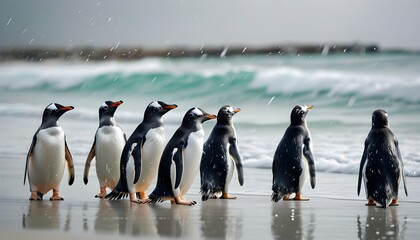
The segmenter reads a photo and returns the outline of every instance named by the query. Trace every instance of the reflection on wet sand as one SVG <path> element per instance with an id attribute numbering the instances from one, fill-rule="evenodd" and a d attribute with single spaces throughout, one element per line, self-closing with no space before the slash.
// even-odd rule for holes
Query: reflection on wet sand
<path id="1" fill-rule="evenodd" d="M 98 233 L 113 233 L 117 232 L 121 235 L 136 236 L 156 236 L 157 230 L 154 221 L 154 216 L 150 206 L 131 203 L 127 201 L 115 201 L 99 200 L 99 207 L 95 217 L 94 230 Z"/>
<path id="2" fill-rule="evenodd" d="M 206 238 L 225 239 L 238 239 L 242 238 L 242 231 L 243 221 L 242 210 L 234 211 L 236 212 L 229 211 L 229 204 L 235 204 L 235 201 L 229 200 L 213 199 L 215 200 L 208 200 L 207 202 L 203 202 L 201 208 L 201 228 L 202 236 Z"/>
<path id="3" fill-rule="evenodd" d="M 197 219 L 191 219 L 191 212 L 195 209 L 188 206 L 161 204 L 151 204 L 150 207 L 154 213 L 155 217 L 156 228 L 158 233 L 160 237 L 177 237 L 195 239 L 199 238 L 197 224 Z"/>
<path id="4" fill-rule="evenodd" d="M 362 225 L 361 218 L 359 215 L 357 216 L 358 234 L 358 239 L 405 239 L 406 222 L 404 222 L 401 227 L 398 218 L 398 207 L 390 207 L 386 209 L 381 208 L 377 207 L 367 207 L 367 212 L 366 221 L 364 225 Z"/>
<path id="5" fill-rule="evenodd" d="M 271 226 L 272 234 L 273 238 L 278 239 L 314 239 L 315 223 L 315 216 L 312 214 L 309 215 L 304 213 L 301 205 L 302 203 L 298 201 L 286 201 L 288 202 L 272 203 L 272 222 Z"/>
<path id="6" fill-rule="evenodd" d="M 25 229 L 35 229 L 39 230 L 52 229 L 61 229 L 60 208 L 60 201 L 31 201 L 29 204 L 29 208 L 27 213 L 23 213 L 22 220 L 22 227 Z"/>

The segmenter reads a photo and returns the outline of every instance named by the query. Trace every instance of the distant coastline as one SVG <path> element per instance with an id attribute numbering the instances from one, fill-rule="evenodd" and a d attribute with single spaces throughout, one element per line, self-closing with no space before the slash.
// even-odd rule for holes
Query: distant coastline
<path id="1" fill-rule="evenodd" d="M 0 49 L 0 62 L 5 61 L 20 61 L 41 62 L 48 59 L 86 61 L 127 60 L 134 60 L 152 57 L 177 58 L 188 57 L 196 57 L 200 58 L 211 57 L 219 57 L 223 58 L 228 56 L 243 55 L 294 55 L 307 54 L 320 55 L 343 54 L 364 54 L 387 53 L 418 53 L 398 49 L 392 50 L 382 50 L 375 44 L 364 45 L 356 44 L 299 45 L 288 44 L 290 45 L 282 45 L 263 47 L 229 46 L 229 47 L 204 47 L 199 48 L 175 47 L 164 49 L 149 49 L 130 47 L 113 47 L 109 48 L 101 47 L 90 47 L 66 49 L 51 49 L 31 47 L 23 48 Z"/>

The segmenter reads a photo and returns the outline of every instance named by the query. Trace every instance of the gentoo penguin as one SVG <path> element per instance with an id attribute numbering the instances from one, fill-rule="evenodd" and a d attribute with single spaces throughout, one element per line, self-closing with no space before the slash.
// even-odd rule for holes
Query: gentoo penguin
<path id="1" fill-rule="evenodd" d="M 112 200 L 124 198 L 129 194 L 130 202 L 145 203 L 148 201 L 146 191 L 155 178 L 159 167 L 159 161 L 163 151 L 165 143 L 164 127 L 162 120 L 163 115 L 173 109 L 177 108 L 177 104 L 170 105 L 160 101 L 152 101 L 145 110 L 143 121 L 137 127 L 127 141 L 123 149 L 120 160 L 120 178 L 118 183 L 111 193 L 105 197 Z"/>
<path id="2" fill-rule="evenodd" d="M 202 195 L 202 200 L 205 201 L 210 197 L 215 197 L 216 193 L 221 194 L 221 198 L 226 199 L 234 199 L 237 198 L 228 194 L 228 186 L 232 178 L 234 169 L 236 165 L 238 175 L 238 179 L 241 186 L 243 185 L 243 172 L 241 158 L 239 154 L 238 146 L 236 136 L 236 132 L 232 122 L 232 118 L 236 113 L 240 112 L 240 108 L 232 108 L 231 106 L 225 105 L 219 111 L 217 117 L 217 122 L 207 140 L 204 144 L 203 152 L 200 165 L 201 185 L 200 191 Z"/>
<path id="3" fill-rule="evenodd" d="M 402 177 L 405 193 L 408 197 L 404 172 L 403 163 L 397 139 L 389 127 L 388 122 L 388 114 L 383 110 L 375 110 L 372 115 L 372 127 L 366 139 L 363 153 L 360 164 L 358 182 L 358 195 L 360 194 L 362 175 L 364 180 L 366 195 L 368 202 L 366 205 L 371 206 L 375 206 L 377 202 L 384 208 L 397 205 L 399 183 Z"/>
<path id="4" fill-rule="evenodd" d="M 291 122 L 279 144 L 275 153 L 273 160 L 272 173 L 273 171 L 272 201 L 277 202 L 281 199 L 286 200 L 290 200 L 290 195 L 295 193 L 293 200 L 308 200 L 301 197 L 302 189 L 309 170 L 311 187 L 315 189 L 315 166 L 312 151 L 311 137 L 305 119 L 309 109 L 313 109 L 313 106 L 298 105 L 293 108 L 291 115 Z"/>
<path id="5" fill-rule="evenodd" d="M 64 200 L 59 194 L 59 185 L 63 176 L 65 167 L 65 162 L 67 162 L 69 177 L 68 185 L 72 185 L 74 181 L 74 165 L 72 156 L 67 145 L 65 134 L 63 130 L 58 124 L 58 119 L 66 112 L 75 108 L 71 106 L 65 106 L 55 103 L 51 103 L 44 109 L 41 125 L 36 132 L 26 158 L 26 162 L 24 180 L 25 185 L 27 175 L 30 186 L 31 195 L 30 200 L 42 200 L 43 195 L 52 189 L 53 190 L 53 194 L 50 200 Z"/>
<path id="6" fill-rule="evenodd" d="M 169 200 L 177 204 L 186 205 L 193 205 L 197 202 L 185 200 L 183 197 L 187 192 L 191 186 L 199 169 L 203 149 L 204 137 L 204 131 L 202 127 L 202 123 L 208 120 L 218 117 L 207 113 L 201 109 L 194 107 L 187 111 L 182 121 L 181 125 L 174 134 L 167 144 L 163 152 L 160 162 L 158 174 L 157 184 L 154 190 L 149 196 L 150 202 L 154 203 Z"/>
<path id="7" fill-rule="evenodd" d="M 124 101 L 111 102 L 113 101 L 106 101 L 99 107 L 99 126 L 96 132 L 92 147 L 87 157 L 85 165 L 83 182 L 86 184 L 88 183 L 88 176 L 91 162 L 96 155 L 96 171 L 100 187 L 100 193 L 94 197 L 101 198 L 106 197 L 106 188 L 113 189 L 117 184 L 120 177 L 120 159 L 122 151 L 126 141 L 126 137 L 123 131 L 114 118 L 114 114 L 117 109 Z"/>

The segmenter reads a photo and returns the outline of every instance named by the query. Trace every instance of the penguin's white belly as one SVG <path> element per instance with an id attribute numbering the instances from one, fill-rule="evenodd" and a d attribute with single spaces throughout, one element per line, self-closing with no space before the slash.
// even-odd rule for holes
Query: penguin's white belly
<path id="1" fill-rule="evenodd" d="M 185 195 L 188 191 L 193 183 L 199 169 L 201 159 L 203 150 L 204 136 L 204 132 L 202 129 L 198 131 L 191 133 L 187 142 L 188 142 L 187 148 L 183 152 L 183 171 L 179 188 L 179 192 L 180 196 Z"/>
<path id="2" fill-rule="evenodd" d="M 362 175 L 364 184 L 365 192 L 367 197 L 369 196 L 367 188 L 367 184 L 368 180 L 366 174 L 366 167 L 369 160 L 369 158 L 367 158 L 364 165 L 362 169 Z"/>
<path id="3" fill-rule="evenodd" d="M 113 126 L 106 126 L 99 129 L 96 135 L 96 143 L 95 147 L 96 155 L 96 171 L 99 182 L 101 187 L 108 187 L 112 189 L 115 187 L 119 180 L 120 174 L 120 162 L 121 154 L 125 144 L 124 134 L 121 128 Z"/>
<path id="4" fill-rule="evenodd" d="M 128 173 L 127 176 L 129 187 L 130 192 L 143 192 L 147 190 L 153 180 L 156 178 L 159 166 L 161 156 L 163 152 L 165 145 L 165 139 L 164 130 L 163 126 L 158 128 L 150 129 L 146 135 L 146 141 L 141 149 L 141 168 L 140 177 L 137 183 L 133 187 L 134 175 L 134 160 L 131 156 L 127 169 Z"/>
<path id="5" fill-rule="evenodd" d="M 301 174 L 299 178 L 299 189 L 300 193 L 302 192 L 304 184 L 309 173 L 308 161 L 307 160 L 304 156 L 302 151 L 301 163 L 300 161 L 300 163 L 302 170 Z"/>
<path id="6" fill-rule="evenodd" d="M 65 140 L 64 133 L 61 127 L 53 127 L 46 129 L 40 130 L 37 135 L 37 140 L 33 151 L 32 158 L 29 163 L 29 179 L 31 187 L 31 191 L 36 191 L 45 194 L 52 189 L 58 189 L 64 173 L 65 163 Z"/>
<path id="7" fill-rule="evenodd" d="M 229 184 L 231 181 L 233 174 L 235 166 L 235 163 L 233 158 L 229 153 L 230 144 L 228 144 L 226 149 L 227 159 L 227 173 L 225 182 L 225 186 L 224 191 L 227 192 L 228 192 L 228 188 Z"/>

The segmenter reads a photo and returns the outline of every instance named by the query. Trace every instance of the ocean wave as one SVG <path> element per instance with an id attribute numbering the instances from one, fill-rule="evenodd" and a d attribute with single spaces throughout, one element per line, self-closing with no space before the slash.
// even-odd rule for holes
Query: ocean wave
<path id="1" fill-rule="evenodd" d="M 339 159 L 320 157 L 316 159 L 316 171 L 319 172 L 337 173 L 352 174 L 358 174 L 359 171 L 360 159 L 357 161 L 351 161 L 347 160 L 343 161 L 343 158 Z M 258 158 L 245 158 L 243 162 L 244 167 L 255 168 L 271 169 L 273 160 L 272 156 L 261 156 Z M 414 159 L 407 158 L 409 159 L 405 159 L 405 172 L 406 176 L 415 177 L 420 177 L 420 163 Z"/>
<path id="2" fill-rule="evenodd" d="M 420 89 L 420 76 L 404 76 L 375 73 L 364 73 L 352 71 L 347 72 L 343 71 L 318 69 L 316 70 L 305 70 L 300 68 L 290 67 L 278 67 L 280 68 L 265 69 L 256 73 L 255 77 L 250 86 L 252 88 L 263 88 L 269 94 L 273 94 L 280 93 L 285 95 L 290 94 L 296 94 L 325 95 L 330 98 L 338 96 L 353 96 L 364 99 L 375 98 L 384 98 L 416 103 L 420 101 L 420 95 L 416 94 Z"/>
<path id="3" fill-rule="evenodd" d="M 407 103 L 420 103 L 420 70 L 412 63 L 400 66 L 404 59 L 394 59 L 394 64 L 389 63 L 393 58 L 376 59 L 352 58 L 346 60 L 333 58 L 319 58 L 310 60 L 303 60 L 284 58 L 255 59 L 237 58 L 229 60 L 213 59 L 202 61 L 195 59 L 174 60 L 152 59 L 130 62 L 72 63 L 28 64 L 6 64 L 0 65 L 0 92 L 27 91 L 56 92 L 67 93 L 112 92 L 132 95 L 141 93 L 147 96 L 165 95 L 184 96 L 190 98 L 201 98 L 207 96 L 219 97 L 221 93 L 228 95 L 233 98 L 238 97 L 251 100 L 262 98 L 268 100 L 274 97 L 281 97 L 289 99 L 305 97 L 313 99 L 323 98 L 333 102 L 340 101 L 344 98 L 348 100 L 347 104 L 353 105 L 355 101 L 360 101 L 373 99 L 401 101 Z M 413 58 L 413 62 L 420 63 L 420 58 Z"/>

